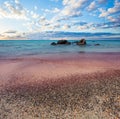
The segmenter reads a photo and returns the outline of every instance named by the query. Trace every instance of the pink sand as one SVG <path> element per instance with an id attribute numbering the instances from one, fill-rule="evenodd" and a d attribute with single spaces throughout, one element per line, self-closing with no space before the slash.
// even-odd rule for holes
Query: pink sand
<path id="1" fill-rule="evenodd" d="M 19 78 L 22 80 L 16 80 L 20 83 L 35 82 L 38 80 L 44 80 L 50 78 L 60 78 L 60 77 L 72 75 L 77 74 L 85 74 L 97 72 L 103 72 L 107 70 L 116 69 L 120 69 L 120 63 L 119 58 L 120 60 L 120 54 L 103 54 L 89 54 L 88 52 L 88 54 L 70 55 L 66 56 L 64 54 L 63 56 L 57 55 L 46 57 L 39 57 L 41 58 L 36 57 L 15 59 L 5 60 L 0 60 L 0 87 L 4 86 L 7 82 L 8 80 L 19 79 Z"/>

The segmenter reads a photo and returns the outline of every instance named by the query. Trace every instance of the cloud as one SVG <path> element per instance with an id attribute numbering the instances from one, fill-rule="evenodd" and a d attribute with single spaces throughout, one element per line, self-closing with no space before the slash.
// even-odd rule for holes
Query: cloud
<path id="1" fill-rule="evenodd" d="M 82 8 L 86 2 L 88 0 L 63 0 L 63 3 L 64 7 L 62 11 L 61 12 L 62 15 L 65 16 L 70 17 L 74 17 L 81 16 L 81 13 L 80 8 Z"/>
<path id="2" fill-rule="evenodd" d="M 70 7 L 66 7 L 61 11 L 61 15 L 65 17 L 78 17 L 82 15 L 81 11 L 79 11 L 76 9 L 74 9 Z"/>
<path id="3" fill-rule="evenodd" d="M 55 40 L 53 39 L 57 40 L 61 39 L 66 38 L 69 40 L 69 39 L 78 40 L 81 38 L 92 39 L 93 41 L 93 39 L 97 40 L 95 39 L 101 39 L 99 40 L 103 39 L 108 38 L 106 39 L 110 38 L 108 39 L 113 38 L 118 38 L 119 40 L 120 36 L 120 33 L 115 33 L 117 34 L 113 33 L 98 32 L 94 33 L 86 32 L 87 33 L 81 32 L 69 32 L 53 31 L 46 31 L 42 32 L 38 32 L 34 33 L 33 32 L 25 34 L 26 33 L 18 33 L 17 31 L 17 34 L 13 36 L 6 35 L 4 34 L 0 35 L 0 39 L 3 40 L 1 39 L 6 39 L 7 41 L 7 39 L 11 40 L 9 39 L 16 40 L 21 40 L 26 39 L 27 41 L 27 39 L 31 40 L 35 39 L 33 40 L 47 40 L 45 39 L 51 40 Z"/>
<path id="4" fill-rule="evenodd" d="M 19 0 L 15 0 L 16 5 L 17 4 L 20 4 Z"/>
<path id="5" fill-rule="evenodd" d="M 46 27 L 44 26 L 49 26 L 50 25 L 50 21 L 47 20 L 45 16 L 41 16 L 38 22 L 39 26 L 40 24 L 42 28 L 42 26 Z"/>
<path id="6" fill-rule="evenodd" d="M 72 25 L 77 25 L 78 27 L 78 25 L 82 26 L 87 24 L 87 22 L 81 21 L 80 22 L 76 22 Z"/>
<path id="7" fill-rule="evenodd" d="M 88 1 L 86 0 L 63 0 L 63 5 L 66 6 L 70 6 L 74 8 L 74 9 L 79 8 L 81 8 L 85 3 L 86 2 Z"/>
<path id="8" fill-rule="evenodd" d="M 86 31 L 91 30 L 97 30 L 97 29 L 101 30 L 115 28 L 119 28 L 120 26 L 120 21 L 119 23 L 120 19 L 120 16 L 116 18 L 111 17 L 108 19 L 111 19 L 111 22 L 101 23 L 92 23 L 82 22 L 78 23 L 80 22 L 74 23 L 74 24 L 76 28 L 77 29 L 81 31 L 82 30 L 88 30 Z"/>
<path id="9" fill-rule="evenodd" d="M 107 0 L 98 0 L 98 3 L 102 4 L 107 2 Z"/>
<path id="10" fill-rule="evenodd" d="M 5 1 L 3 5 L 2 6 L 1 8 L 0 6 L 0 16 L 3 18 L 20 19 L 27 19 L 27 10 L 23 8 L 24 7 L 20 4 L 19 0 L 15 0 L 15 1 L 13 4 L 11 1 L 11 3 L 7 1 Z"/>
<path id="11" fill-rule="evenodd" d="M 53 14 L 54 13 L 55 14 L 60 12 L 60 9 L 59 9 L 55 7 L 56 8 L 50 9 L 43 9 L 43 11 L 50 14 L 50 13 Z"/>
<path id="12" fill-rule="evenodd" d="M 36 6 L 34 6 L 34 10 L 37 10 L 39 8 Z"/>
<path id="13" fill-rule="evenodd" d="M 72 31 L 72 30 L 79 31 L 93 31 L 93 29 L 98 30 L 108 29 L 113 28 L 117 28 L 120 26 L 119 21 L 120 21 L 120 17 L 115 13 L 120 13 L 120 4 L 119 0 L 114 0 L 114 5 L 112 0 L 112 2 L 110 5 L 106 4 L 107 0 L 64 0 L 60 1 L 60 0 L 49 0 L 49 2 L 52 1 L 53 4 L 48 6 L 49 5 L 39 7 L 34 5 L 30 8 L 29 9 L 29 10 L 22 5 L 19 0 L 8 0 L 1 5 L 0 10 L 0 19 L 8 18 L 13 20 L 17 23 L 19 19 L 21 24 L 20 28 L 13 28 L 22 30 L 21 29 L 22 24 L 24 24 L 24 28 L 23 29 L 26 30 L 25 28 L 27 28 L 29 32 L 33 32 L 50 31 L 61 31 L 59 30 L 67 31 L 65 30 Z M 9 31 L 8 34 L 15 34 L 13 33 Z M 113 6 L 110 9 L 109 6 L 112 5 L 113 3 Z M 53 2 L 58 2 L 57 4 Z M 97 22 L 101 22 L 102 23 L 97 23 Z M 103 23 L 103 22 L 107 22 L 107 23 Z M 112 22 L 110 23 L 108 24 L 108 22 Z M 104 6 L 107 5 L 109 5 L 108 6 Z M 100 7 L 99 8 L 99 9 L 96 8 Z"/>
<path id="14" fill-rule="evenodd" d="M 60 10 L 59 11 L 57 15 L 52 18 L 52 21 L 56 21 L 67 20 L 65 19 L 69 20 L 67 19 L 72 18 L 83 16 L 82 15 L 81 9 L 87 4 L 85 3 L 89 0 L 63 0 L 62 5 L 63 3 L 63 8 Z"/>
<path id="15" fill-rule="evenodd" d="M 118 22 L 113 21 L 111 22 L 101 23 L 97 24 L 93 24 L 94 27 L 98 29 L 104 29 L 115 28 L 119 28 L 120 27 L 120 23 Z M 119 17 L 119 19 L 120 19 L 120 18 Z"/>
<path id="16" fill-rule="evenodd" d="M 86 25 L 82 26 L 78 26 L 77 29 L 80 30 L 84 30 L 90 28 Z"/>
<path id="17" fill-rule="evenodd" d="M 120 2 L 117 0 L 115 0 L 114 6 L 111 8 L 107 8 L 109 9 L 105 10 L 101 8 L 98 10 L 102 13 L 98 16 L 101 17 L 107 17 L 109 15 L 114 14 L 120 12 Z"/>
<path id="18" fill-rule="evenodd" d="M 92 11 L 96 9 L 97 7 L 95 1 L 93 1 L 88 7 L 88 11 Z"/>
<path id="19" fill-rule="evenodd" d="M 105 17 L 109 15 L 109 13 L 105 10 L 103 8 L 99 8 L 99 11 L 102 13 L 98 16 L 101 17 Z"/>
<path id="20" fill-rule="evenodd" d="M 26 40 L 27 38 L 28 37 L 19 36 L 21 35 L 15 36 L 6 36 L 2 35 L 1 37 L 0 35 L 0 40 Z"/>
<path id="21" fill-rule="evenodd" d="M 60 9 L 56 8 L 55 8 L 51 11 L 54 13 L 59 13 L 60 11 Z"/>
<path id="22" fill-rule="evenodd" d="M 32 11 L 31 10 L 30 14 L 32 18 L 36 19 L 40 17 L 40 15 Z"/>
<path id="23" fill-rule="evenodd" d="M 26 35 L 27 36 L 25 33 L 23 33 L 13 30 L 9 30 L 7 31 L 2 33 L 2 35 L 0 35 L 0 40 L 11 40 L 9 39 L 16 40 L 20 40 L 27 39 Z"/>
<path id="24" fill-rule="evenodd" d="M 85 23 L 82 25 L 77 26 L 77 29 L 80 30 L 85 30 L 88 29 L 86 30 L 93 29 L 94 25 L 93 27 L 93 23 Z"/>
<path id="25" fill-rule="evenodd" d="M 14 30 L 10 30 L 3 33 L 12 34 L 16 34 L 18 32 Z"/>
<path id="26" fill-rule="evenodd" d="M 107 19 L 112 22 L 114 22 L 119 21 L 117 19 L 111 16 L 108 16 Z"/>
<path id="27" fill-rule="evenodd" d="M 81 38 L 92 39 L 92 40 L 95 39 L 95 40 L 97 39 L 101 39 L 99 40 L 103 39 L 107 38 L 106 39 L 110 38 L 108 39 L 113 38 L 118 38 L 119 40 L 120 36 L 120 33 L 117 34 L 113 33 L 107 33 L 101 32 L 95 33 L 85 32 L 87 33 L 81 32 L 58 32 L 49 31 L 45 32 L 42 32 L 38 33 L 40 32 L 28 34 L 27 37 L 28 39 L 32 39 L 33 41 L 33 39 L 37 40 L 41 39 L 39 40 L 47 40 L 45 39 L 53 40 L 57 40 L 67 38 L 68 40 L 70 39 L 77 40 Z"/>
<path id="28" fill-rule="evenodd" d="M 40 17 L 40 22 L 42 22 L 46 21 L 46 18 L 43 16 Z"/>
<path id="29" fill-rule="evenodd" d="M 66 25 L 66 24 L 62 27 L 64 30 L 68 30 L 71 26 L 70 25 Z"/>

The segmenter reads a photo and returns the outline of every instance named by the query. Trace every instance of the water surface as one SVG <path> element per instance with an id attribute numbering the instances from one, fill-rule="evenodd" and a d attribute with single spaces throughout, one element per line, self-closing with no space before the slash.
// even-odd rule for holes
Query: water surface
<path id="1" fill-rule="evenodd" d="M 115 40 L 115 39 L 113 40 L 87 40 L 87 45 L 85 46 L 78 46 L 74 44 L 70 45 L 60 45 L 54 46 L 50 45 L 53 41 L 51 40 L 10 40 L 0 41 L 0 58 L 9 58 L 25 56 L 39 56 L 52 54 L 73 53 L 81 53 L 98 52 L 120 52 L 120 40 Z M 95 46 L 95 44 L 97 44 L 99 43 L 101 45 Z M 54 42 L 58 42 L 56 41 L 54 39 Z M 72 39 L 71 42 L 73 42 Z"/>

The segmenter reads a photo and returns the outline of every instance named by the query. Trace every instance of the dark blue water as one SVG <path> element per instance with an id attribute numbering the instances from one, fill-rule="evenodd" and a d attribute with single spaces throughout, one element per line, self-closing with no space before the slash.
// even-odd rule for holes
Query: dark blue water
<path id="1" fill-rule="evenodd" d="M 120 40 L 97 40 L 91 41 L 93 40 L 87 40 L 87 45 L 85 46 L 78 46 L 74 44 L 70 45 L 63 45 L 51 46 L 50 43 L 54 41 L 48 40 L 8 40 L 2 41 L 1 39 L 0 44 L 0 58 L 15 57 L 28 56 L 32 56 L 36 55 L 38 56 L 50 54 L 54 54 L 71 53 L 78 53 L 85 52 L 83 53 L 92 52 L 120 52 Z M 94 45 L 98 43 L 101 45 L 97 46 L 96 46 Z"/>

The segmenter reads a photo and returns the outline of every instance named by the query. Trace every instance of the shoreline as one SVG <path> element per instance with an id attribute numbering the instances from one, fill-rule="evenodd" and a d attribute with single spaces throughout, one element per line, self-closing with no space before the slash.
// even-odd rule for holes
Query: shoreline
<path id="1" fill-rule="evenodd" d="M 119 58 L 120 60 L 120 53 L 115 53 L 117 54 L 111 53 L 102 53 L 98 54 L 89 53 L 77 54 L 70 55 L 72 54 L 65 55 L 67 54 L 61 55 L 55 55 L 39 57 L 27 57 L 8 59 L 0 60 L 0 75 L 4 75 L 6 78 L 7 74 L 9 78 L 15 74 L 19 76 L 21 74 L 25 74 L 29 75 L 29 74 L 39 78 L 44 77 L 48 77 L 53 78 L 58 76 L 60 77 L 69 75 L 74 74 L 84 74 L 98 72 L 103 72 L 112 69 L 119 69 L 120 65 Z"/>
<path id="2" fill-rule="evenodd" d="M 83 53 L 79 55 L 73 54 L 75 55 L 59 55 L 40 57 L 26 57 L 19 59 L 14 59 L 0 60 L 0 104 L 1 109 L 0 110 L 1 118 L 10 119 L 16 118 L 19 119 L 23 118 L 28 119 L 53 119 L 60 118 L 69 119 L 73 118 L 78 119 L 91 119 L 95 118 L 99 119 L 102 118 L 109 119 L 116 118 L 120 118 L 119 108 L 120 106 L 120 63 L 119 61 L 120 57 L 120 53 L 104 53 L 90 54 Z"/>
<path id="3" fill-rule="evenodd" d="M 103 56 L 101 57 L 106 56 L 108 56 L 113 55 L 114 57 L 114 55 L 118 57 L 120 56 L 120 52 L 81 52 L 77 53 L 60 53 L 50 54 L 52 53 L 48 54 L 34 55 L 23 56 L 9 57 L 0 57 L 0 63 L 1 61 L 14 60 L 24 60 L 31 59 L 29 60 L 33 59 L 37 60 L 36 59 L 40 60 L 43 59 L 44 60 L 49 59 L 47 60 L 51 59 L 55 59 L 59 60 L 60 57 L 60 60 L 63 59 L 68 59 L 68 58 L 72 59 L 76 58 L 74 59 L 79 58 L 83 58 L 88 56 L 88 59 L 90 57 L 94 57 L 95 59 L 94 55 L 97 56 Z"/>

